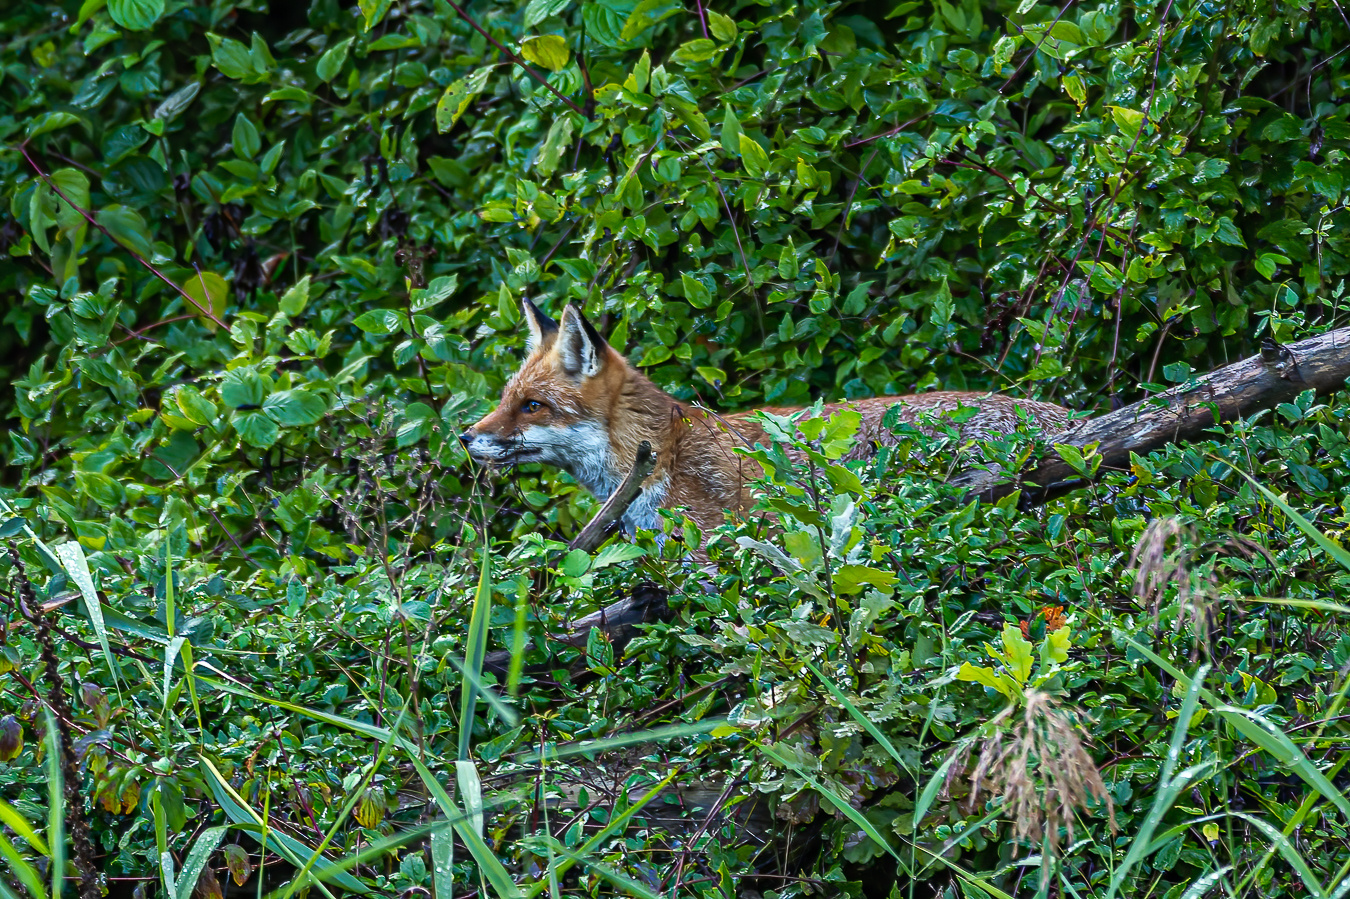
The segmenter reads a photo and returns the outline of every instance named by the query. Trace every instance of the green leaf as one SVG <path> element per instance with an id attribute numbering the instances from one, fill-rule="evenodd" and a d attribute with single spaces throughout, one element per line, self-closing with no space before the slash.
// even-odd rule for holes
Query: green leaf
<path id="1" fill-rule="evenodd" d="M 584 550 L 576 549 L 570 551 L 564 558 L 560 567 L 563 574 L 569 577 L 579 577 L 587 572 L 591 565 L 591 557 Z"/>
<path id="2" fill-rule="evenodd" d="M 742 151 L 740 141 L 742 134 L 742 128 L 730 104 L 726 104 L 719 136 L 719 141 L 723 149 L 728 155 L 739 157 Z"/>
<path id="3" fill-rule="evenodd" d="M 677 65 L 690 65 L 707 61 L 720 51 L 718 44 L 712 40 L 705 38 L 698 38 L 682 44 L 669 58 L 670 62 Z"/>
<path id="4" fill-rule="evenodd" d="M 572 114 L 564 112 L 556 116 L 540 150 L 536 167 L 542 175 L 548 176 L 554 173 L 561 163 L 565 152 L 571 144 L 574 127 Z"/>
<path id="5" fill-rule="evenodd" d="M 619 37 L 624 42 L 631 41 L 644 31 L 683 9 L 682 4 L 673 0 L 641 0 L 627 17 Z"/>
<path id="6" fill-rule="evenodd" d="M 438 131 L 443 132 L 450 130 L 459 120 L 472 100 L 484 89 L 491 71 L 490 67 L 484 66 L 465 77 L 457 80 L 447 87 L 437 103 L 435 116 Z"/>
<path id="7" fill-rule="evenodd" d="M 236 116 L 232 132 L 232 143 L 235 154 L 244 159 L 253 159 L 261 149 L 261 140 L 257 128 L 243 112 L 239 112 Z"/>
<path id="8" fill-rule="evenodd" d="M 353 38 L 349 37 L 328 48 L 321 56 L 316 67 L 316 74 L 320 80 L 326 83 L 331 81 L 341 70 L 346 60 Z"/>
<path id="9" fill-rule="evenodd" d="M 213 272 L 199 272 L 186 279 L 181 285 L 183 292 L 198 305 L 189 308 L 198 314 L 199 320 L 209 329 L 214 332 L 218 326 L 211 316 L 222 319 L 229 300 L 229 286 L 223 278 Z"/>
<path id="10" fill-rule="evenodd" d="M 1069 444 L 1055 444 L 1053 448 L 1063 461 L 1076 473 L 1081 476 L 1088 475 L 1087 466 L 1083 454 L 1077 447 Z"/>
<path id="11" fill-rule="evenodd" d="M 219 392 L 221 400 L 228 406 L 237 409 L 244 407 L 261 407 L 268 391 L 268 385 L 262 375 L 252 368 L 241 368 L 227 372 L 222 379 Z"/>
<path id="12" fill-rule="evenodd" d="M 205 829 L 192 844 L 174 886 L 174 899 L 190 899 L 199 878 L 213 854 L 223 840 L 229 829 L 227 826 L 216 826 Z"/>
<path id="13" fill-rule="evenodd" d="M 175 402 L 183 416 L 189 421 L 198 426 L 204 426 L 212 424 L 218 414 L 218 410 L 215 404 L 205 397 L 197 390 L 189 385 L 183 385 L 173 394 Z"/>
<path id="14" fill-rule="evenodd" d="M 1033 646 L 1022 633 L 1019 624 L 1006 622 L 1002 631 L 1002 641 L 1004 648 L 1003 657 L 1008 664 L 1012 674 L 1020 684 L 1025 684 L 1030 676 L 1034 657 Z"/>
<path id="15" fill-rule="evenodd" d="M 539 23 L 552 16 L 560 13 L 566 8 L 571 0 L 530 0 L 524 11 L 523 24 L 526 29 L 532 28 Z"/>
<path id="16" fill-rule="evenodd" d="M 228 78 L 242 80 L 254 74 L 252 59 L 248 48 L 239 41 L 229 38 L 224 38 L 208 32 L 206 36 L 212 47 L 212 60 L 217 69 Z"/>
<path id="17" fill-rule="evenodd" d="M 1231 218 L 1226 215 L 1219 218 L 1215 235 L 1219 242 L 1231 246 L 1246 247 L 1245 240 Z"/>
<path id="18" fill-rule="evenodd" d="M 53 547 L 53 553 L 60 560 L 70 579 L 80 591 L 86 611 L 120 695 L 119 667 L 112 654 L 102 611 L 102 605 L 97 593 L 85 553 L 78 541 L 70 541 Z"/>
<path id="19" fill-rule="evenodd" d="M 299 281 L 293 285 L 283 294 L 278 303 L 280 311 L 292 319 L 302 313 L 309 299 L 311 276 L 307 274 Z"/>
<path id="20" fill-rule="evenodd" d="M 863 586 L 872 586 L 888 593 L 897 581 L 897 575 L 892 572 L 856 564 L 844 564 L 834 573 L 833 579 L 836 589 L 845 594 L 851 594 L 859 592 Z"/>
<path id="21" fill-rule="evenodd" d="M 378 335 L 386 335 L 400 330 L 403 322 L 403 315 L 400 311 L 391 309 L 377 309 L 364 312 L 354 320 L 353 324 L 367 333 Z"/>
<path id="22" fill-rule="evenodd" d="M 768 155 L 756 140 L 742 132 L 739 136 L 739 149 L 744 169 L 752 179 L 762 179 L 769 165 Z"/>
<path id="23" fill-rule="evenodd" d="M 693 307 L 701 309 L 707 308 L 711 303 L 711 293 L 706 285 L 685 273 L 681 273 L 680 278 L 685 297 Z"/>
<path id="24" fill-rule="evenodd" d="M 109 15 L 117 25 L 131 31 L 140 31 L 148 29 L 155 24 L 165 11 L 165 0 L 108 0 L 107 5 Z"/>
<path id="25" fill-rule="evenodd" d="M 1122 135 L 1131 140 L 1136 137 L 1145 121 L 1144 112 L 1125 107 L 1112 105 L 1108 107 L 1114 120 Z"/>
<path id="26" fill-rule="evenodd" d="M 1350 551 L 1326 536 L 1309 520 L 1280 497 L 1258 482 L 1251 476 L 1237 468 L 1231 469 L 1244 478 L 1287 517 L 1327 555 L 1346 570 L 1350 572 Z"/>
<path id="27" fill-rule="evenodd" d="M 327 403 L 321 395 L 302 388 L 295 388 L 277 391 L 267 396 L 262 405 L 263 411 L 282 427 L 293 427 L 315 424 L 323 418 L 327 411 Z"/>
<path id="28" fill-rule="evenodd" d="M 738 32 L 736 22 L 731 18 L 715 11 L 707 10 L 709 30 L 717 41 L 724 43 L 734 40 Z"/>
<path id="29" fill-rule="evenodd" d="M 521 47 L 521 55 L 527 60 L 555 72 L 562 70 L 570 60 L 570 51 L 566 39 L 557 35 L 544 35 L 526 38 Z"/>
<path id="30" fill-rule="evenodd" d="M 78 115 L 64 111 L 53 111 L 38 115 L 26 134 L 30 139 L 49 132 L 83 121 Z"/>
<path id="31" fill-rule="evenodd" d="M 168 122 L 172 121 L 187 108 L 200 91 L 201 87 L 201 81 L 193 80 L 177 90 L 156 107 L 152 118 Z"/>
<path id="32" fill-rule="evenodd" d="M 79 492 L 94 500 L 98 505 L 106 509 L 114 509 L 123 503 L 127 497 L 119 482 L 109 476 L 100 472 L 77 470 L 74 474 L 76 486 Z"/>
<path id="33" fill-rule="evenodd" d="M 383 19 L 391 7 L 393 0 L 359 0 L 358 4 L 364 19 L 364 30 L 369 31 Z"/>
<path id="34" fill-rule="evenodd" d="M 153 255 L 153 248 L 149 231 L 145 221 L 139 213 L 123 205 L 116 204 L 99 211 L 95 218 L 119 244 L 129 249 L 148 261 Z"/>
<path id="35" fill-rule="evenodd" d="M 1011 700 L 1017 700 L 1019 693 L 1015 685 L 1010 679 L 988 667 L 973 665 L 969 662 L 964 662 L 957 671 L 956 676 L 958 680 L 977 683 L 995 690 Z"/>
<path id="36" fill-rule="evenodd" d="M 231 417 L 231 423 L 234 429 L 245 442 L 255 447 L 264 449 L 273 445 L 279 437 L 279 428 L 273 419 L 259 410 L 235 411 Z"/>
<path id="37" fill-rule="evenodd" d="M 780 277 L 786 279 L 795 279 L 800 269 L 797 253 L 793 240 L 789 237 L 788 241 L 781 247 L 777 269 Z"/>
<path id="38" fill-rule="evenodd" d="M 646 553 L 644 549 L 634 544 L 628 543 L 610 543 L 598 552 L 591 566 L 593 570 L 643 557 Z"/>
<path id="39" fill-rule="evenodd" d="M 78 230 L 88 225 L 82 210 L 88 211 L 90 204 L 90 186 L 88 178 L 85 173 L 73 168 L 63 168 L 51 173 L 51 180 L 66 199 L 62 201 L 57 194 L 56 223 L 62 231 Z"/>

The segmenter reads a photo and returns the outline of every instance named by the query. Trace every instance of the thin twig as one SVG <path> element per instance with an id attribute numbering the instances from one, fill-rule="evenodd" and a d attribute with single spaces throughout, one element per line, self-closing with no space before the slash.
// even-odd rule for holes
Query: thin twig
<path id="1" fill-rule="evenodd" d="M 74 210 L 78 212 L 86 221 L 104 234 L 117 245 L 131 254 L 141 265 L 166 284 L 219 327 L 229 330 L 229 326 L 214 314 L 212 310 L 201 305 L 180 286 L 166 276 L 149 261 L 141 256 L 133 249 L 120 241 L 86 209 L 72 202 L 42 169 L 27 151 L 26 145 L 20 145 L 18 149 L 41 180 Z"/>
<path id="2" fill-rule="evenodd" d="M 553 94 L 573 111 L 588 118 L 583 110 L 559 91 L 542 76 L 522 60 L 514 53 L 505 47 L 453 0 L 447 0 L 448 4 L 452 7 L 459 16 L 482 35 L 504 56 L 510 61 L 521 68 L 534 80 Z"/>

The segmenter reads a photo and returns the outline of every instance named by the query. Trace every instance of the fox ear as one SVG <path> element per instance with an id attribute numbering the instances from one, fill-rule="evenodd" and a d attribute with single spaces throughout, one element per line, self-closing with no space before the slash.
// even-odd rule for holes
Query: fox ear
<path id="1" fill-rule="evenodd" d="M 556 347 L 563 370 L 570 374 L 593 377 L 602 369 L 608 354 L 608 345 L 577 307 L 569 303 L 565 309 L 561 319 Z"/>
<path id="2" fill-rule="evenodd" d="M 527 324 L 529 331 L 526 346 L 527 353 L 532 353 L 549 338 L 558 332 L 559 326 L 558 322 L 541 312 L 535 304 L 527 298 L 522 298 L 521 305 L 524 319 Z"/>

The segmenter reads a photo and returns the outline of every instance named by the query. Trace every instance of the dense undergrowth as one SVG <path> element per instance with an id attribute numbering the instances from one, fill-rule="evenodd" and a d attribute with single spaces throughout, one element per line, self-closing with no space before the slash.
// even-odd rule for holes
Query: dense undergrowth
<path id="1" fill-rule="evenodd" d="M 255 894 L 538 895 L 1342 896 L 1350 892 L 1346 732 L 1350 406 L 1310 396 L 1149 456 L 1037 509 L 968 502 L 942 483 L 966 458 L 954 437 L 912 434 L 871 462 L 839 465 L 850 422 L 806 424 L 814 466 L 793 470 L 769 447 L 765 502 L 780 524 L 713 535 L 714 572 L 686 564 L 688 524 L 580 554 L 564 542 L 595 506 L 566 476 L 526 469 L 500 477 L 472 469 L 454 437 L 485 409 L 520 355 L 518 299 L 578 304 L 664 388 L 723 409 L 943 388 L 999 389 L 1099 412 L 1253 351 L 1264 336 L 1287 340 L 1344 323 L 1350 21 L 1338 2 L 955 2 L 681 5 L 663 0 L 312 3 L 12 2 L 0 19 L 0 161 L 3 195 L 0 441 L 0 571 L 0 896 L 50 896 L 93 869 L 111 896 Z M 600 633 L 572 648 L 548 636 L 638 588 L 668 591 L 671 615 L 618 653 Z M 1012 470 L 1033 447 L 1013 439 L 982 450 Z"/>

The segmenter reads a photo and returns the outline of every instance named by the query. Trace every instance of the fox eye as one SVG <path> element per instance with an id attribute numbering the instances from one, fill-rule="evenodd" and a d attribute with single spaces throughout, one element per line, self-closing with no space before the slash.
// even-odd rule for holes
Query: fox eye
<path id="1" fill-rule="evenodd" d="M 543 404 L 535 400 L 526 400 L 521 404 L 520 411 L 524 414 L 532 414 L 544 408 Z"/>

